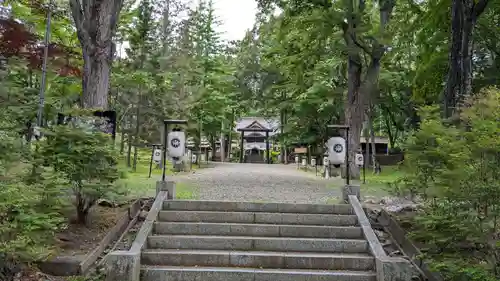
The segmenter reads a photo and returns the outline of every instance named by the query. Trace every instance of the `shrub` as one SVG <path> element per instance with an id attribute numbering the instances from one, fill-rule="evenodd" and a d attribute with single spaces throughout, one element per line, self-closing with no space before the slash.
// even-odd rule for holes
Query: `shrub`
<path id="1" fill-rule="evenodd" d="M 500 112 L 500 90 L 491 89 L 477 95 L 470 102 L 470 107 L 464 109 L 460 116 L 460 125 L 447 125 L 442 122 L 434 109 L 430 108 L 421 111 L 423 118 L 420 130 L 414 133 L 406 147 L 406 157 L 404 163 L 408 176 L 404 179 L 407 191 L 426 199 L 425 212 L 419 213 L 416 219 L 416 229 L 413 233 L 413 237 L 429 247 L 427 254 L 432 258 L 437 269 L 443 272 L 448 280 L 456 281 L 469 280 L 498 280 L 500 276 L 500 228 L 499 224 L 500 212 Z"/>
<path id="2" fill-rule="evenodd" d="M 81 223 L 86 223 L 89 212 L 96 203 L 98 199 L 112 196 L 120 191 L 113 183 L 119 176 L 117 165 L 118 155 L 112 146 L 109 136 L 103 133 L 90 130 L 77 126 L 70 122 L 68 125 L 55 126 L 46 132 L 47 140 L 40 146 L 40 153 L 54 169 L 71 187 L 74 196 L 78 222 Z"/>
<path id="3" fill-rule="evenodd" d="M 62 191 L 60 178 L 42 169 L 38 169 L 39 174 L 32 183 L 26 184 L 26 178 L 35 176 L 25 167 L 33 159 L 26 156 L 24 152 L 18 135 L 10 132 L 0 131 L 0 144 L 2 153 L 0 153 L 0 256 L 5 253 L 4 259 L 28 261 L 42 258 L 48 254 L 55 232 L 63 226 L 65 221 L 60 211 L 63 206 L 60 195 Z"/>

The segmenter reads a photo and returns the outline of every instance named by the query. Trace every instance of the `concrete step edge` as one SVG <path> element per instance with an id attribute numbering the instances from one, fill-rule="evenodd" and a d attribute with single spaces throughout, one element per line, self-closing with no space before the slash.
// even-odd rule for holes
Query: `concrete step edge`
<path id="1" fill-rule="evenodd" d="M 157 221 L 153 224 L 158 224 L 158 225 L 162 224 L 167 225 L 181 224 L 192 225 L 220 225 L 243 226 L 252 226 L 256 227 L 263 226 L 280 226 L 284 227 L 305 228 L 318 228 L 343 229 L 363 229 L 359 226 L 349 225 L 342 226 L 332 225 L 307 225 L 285 224 L 278 224 L 256 223 L 231 223 L 209 222 L 186 222 L 164 221 Z"/>
<path id="2" fill-rule="evenodd" d="M 375 258 L 366 255 L 321 253 L 287 252 L 253 251 L 214 250 L 212 251 L 196 250 L 151 250 L 143 251 L 141 255 L 141 262 L 145 265 L 191 266 L 212 267 L 234 267 L 257 268 L 294 269 L 335 270 L 345 270 L 360 271 L 373 270 L 375 267 Z"/>
<path id="3" fill-rule="evenodd" d="M 226 236 L 206 236 L 184 235 L 153 235 L 148 237 L 146 247 L 150 249 L 194 249 L 217 250 L 257 251 L 294 252 L 319 252 L 336 253 L 340 252 L 345 253 L 367 253 L 369 249 L 368 241 L 360 239 L 342 239 L 320 238 L 274 237 Z"/>
<path id="4" fill-rule="evenodd" d="M 154 222 L 153 233 L 161 235 L 219 235 L 242 236 L 269 237 L 280 237 L 339 238 L 363 238 L 363 232 L 361 227 L 351 226 L 312 225 L 270 224 L 248 223 L 233 223 L 199 222 Z"/>
<path id="5" fill-rule="evenodd" d="M 161 210 L 160 213 L 180 213 L 195 214 L 199 213 L 208 214 L 250 214 L 255 213 L 261 215 L 319 215 L 323 216 L 342 217 L 356 217 L 356 214 L 347 214 L 325 213 L 304 213 L 282 212 L 266 212 L 244 211 L 212 211 L 190 210 L 172 210 L 166 209 L 168 210 Z"/>
<path id="6" fill-rule="evenodd" d="M 320 275 L 340 275 L 363 276 L 376 276 L 376 273 L 372 271 L 360 271 L 338 270 L 321 270 L 299 269 L 272 269 L 250 268 L 228 267 L 195 267 L 173 266 L 158 266 L 142 265 L 140 270 L 152 270 L 175 271 L 187 271 L 202 272 L 206 271 L 233 272 L 263 273 L 272 273 L 295 274 Z"/>
<path id="7" fill-rule="evenodd" d="M 267 237 L 245 236 L 241 236 L 209 235 L 160 235 L 155 234 L 147 236 L 150 238 L 169 238 L 202 239 L 200 238 L 207 239 L 223 239 L 227 240 L 231 239 L 238 240 L 250 240 L 248 239 L 257 240 L 282 240 L 311 241 L 337 241 L 349 243 L 350 242 L 359 242 L 366 241 L 366 239 L 359 239 L 337 238 L 314 238 L 292 237 Z"/>
<path id="8" fill-rule="evenodd" d="M 241 255 L 264 256 L 268 257 L 273 256 L 303 257 L 337 258 L 356 259 L 375 259 L 372 255 L 368 253 L 335 253 L 313 252 L 287 252 L 265 251 L 246 251 L 224 250 L 215 250 L 193 249 L 144 249 L 140 254 L 159 254 L 170 255 L 168 254 L 177 255 L 211 255 L 209 254 L 218 255 Z"/>
<path id="9" fill-rule="evenodd" d="M 313 204 L 301 203 L 297 204 L 293 203 L 277 202 L 248 202 L 226 201 L 204 200 L 171 200 L 163 202 L 163 209 L 180 210 L 192 209 L 205 210 L 219 210 L 223 211 L 240 210 L 244 210 L 252 212 L 285 212 L 287 213 L 295 211 L 299 213 L 315 213 L 308 210 L 321 210 L 321 214 L 339 213 L 340 214 L 354 214 L 354 212 L 351 205 L 347 204 Z"/>
<path id="10" fill-rule="evenodd" d="M 356 215 L 322 214 L 287 213 L 245 212 L 230 212 L 208 211 L 160 211 L 157 220 L 163 222 L 208 222 L 231 223 L 248 223 L 271 224 L 283 224 L 306 225 L 324 225 L 347 226 L 357 226 L 359 223 Z"/>

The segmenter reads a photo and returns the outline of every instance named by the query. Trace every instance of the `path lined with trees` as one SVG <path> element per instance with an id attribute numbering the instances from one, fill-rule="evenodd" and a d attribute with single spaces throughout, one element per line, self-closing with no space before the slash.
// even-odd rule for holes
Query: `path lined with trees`
<path id="1" fill-rule="evenodd" d="M 194 188 L 197 197 L 202 200 L 242 201 L 255 202 L 280 202 L 320 204 L 338 202 L 340 197 L 342 180 L 333 181 L 323 179 L 314 175 L 302 171 L 298 171 L 294 165 L 243 164 L 235 163 L 214 163 L 215 167 L 199 170 L 194 173 L 190 174 L 172 177 L 175 181 L 185 183 Z"/>
<path id="2" fill-rule="evenodd" d="M 326 130 L 328 124 L 348 124 L 351 128 L 349 145 L 352 160 L 362 136 L 372 147 L 377 134 L 388 137 L 391 151 L 404 151 L 406 160 L 397 167 L 405 173 L 388 188 L 391 193 L 413 199 L 421 206 L 409 223 L 413 238 L 422 245 L 434 269 L 442 273 L 446 280 L 492 281 L 500 279 L 499 221 L 500 211 L 500 138 L 500 28 L 500 0 L 409 1 L 403 0 L 360 1 L 296 0 L 260 0 L 255 26 L 240 41 L 224 42 L 216 31 L 220 21 L 214 16 L 213 0 L 202 0 L 192 7 L 180 0 L 110 0 L 94 1 L 72 0 L 2 0 L 0 10 L 0 256 L 27 263 L 48 255 L 45 249 L 57 244 L 53 235 L 75 224 L 84 227 L 101 198 L 120 198 L 127 174 L 141 169 L 145 145 L 159 142 L 164 118 L 188 120 L 187 134 L 194 137 L 197 147 L 205 136 L 213 148 L 219 139 L 232 138 L 234 120 L 246 115 L 279 118 L 282 133 L 278 141 L 283 150 L 298 142 L 315 147 L 322 146 L 331 132 Z M 109 144 L 109 136 L 94 132 L 75 124 L 57 125 L 58 114 L 89 117 L 96 108 L 117 112 L 117 140 Z M 329 193 L 318 180 L 289 177 L 297 180 L 293 194 L 301 184 L 315 191 L 296 198 L 322 201 Z M 228 181 L 220 185 L 222 192 L 200 192 L 200 196 L 233 196 Z M 279 199 L 288 177 L 284 174 L 268 196 Z M 243 196 L 253 198 L 247 185 L 255 177 L 243 171 Z M 49 45 L 43 46 L 48 10 L 51 16 Z M 42 109 L 42 128 L 35 129 L 38 108 Z M 201 185 L 208 170 L 194 176 L 196 185 Z M 359 177 L 359 168 L 351 164 L 351 176 Z M 46 80 L 42 71 L 45 53 L 47 58 Z M 44 139 L 34 138 L 41 129 Z M 233 174 L 230 168 L 222 174 Z"/>

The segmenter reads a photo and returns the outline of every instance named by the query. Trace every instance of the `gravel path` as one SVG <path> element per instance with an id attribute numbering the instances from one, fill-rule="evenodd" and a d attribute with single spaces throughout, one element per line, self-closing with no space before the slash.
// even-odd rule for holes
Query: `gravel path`
<path id="1" fill-rule="evenodd" d="M 173 179 L 178 182 L 184 182 L 194 187 L 199 199 L 206 200 L 242 201 L 259 202 L 279 202 L 302 203 L 325 203 L 340 196 L 340 189 L 331 186 L 340 186 L 341 182 L 337 184 L 331 180 L 326 180 L 309 173 L 301 171 L 297 171 L 295 165 L 280 165 L 225 163 L 215 163 L 213 168 L 201 169 L 192 174 L 176 176 Z"/>

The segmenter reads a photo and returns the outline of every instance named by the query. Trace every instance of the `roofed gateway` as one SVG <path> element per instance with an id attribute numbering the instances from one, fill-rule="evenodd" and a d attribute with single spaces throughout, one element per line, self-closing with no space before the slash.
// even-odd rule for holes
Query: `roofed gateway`
<path id="1" fill-rule="evenodd" d="M 269 138 L 274 136 L 279 133 L 279 122 L 274 119 L 268 119 L 261 117 L 246 117 L 240 119 L 237 123 L 235 130 L 241 132 L 240 147 L 240 162 L 253 163 L 270 163 L 270 151 L 274 146 L 269 142 Z"/>

